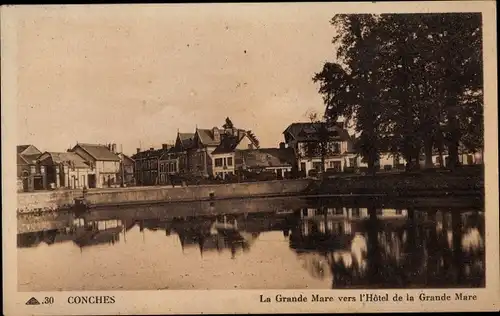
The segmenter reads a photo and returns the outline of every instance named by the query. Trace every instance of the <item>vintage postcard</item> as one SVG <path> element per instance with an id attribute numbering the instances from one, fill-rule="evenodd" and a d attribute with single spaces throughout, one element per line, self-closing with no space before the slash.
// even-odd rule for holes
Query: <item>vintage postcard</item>
<path id="1" fill-rule="evenodd" d="M 422 311 L 498 311 L 500 298 L 499 249 L 496 5 L 493 1 L 424 2 L 168 4 L 11 6 L 1 7 L 3 292 L 4 315 L 66 315 L 365 312 Z"/>

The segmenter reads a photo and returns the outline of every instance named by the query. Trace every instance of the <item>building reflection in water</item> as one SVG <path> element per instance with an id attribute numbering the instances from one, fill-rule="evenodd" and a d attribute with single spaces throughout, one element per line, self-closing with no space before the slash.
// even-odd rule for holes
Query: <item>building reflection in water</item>
<path id="1" fill-rule="evenodd" d="M 18 248 L 35 247 L 42 243 L 50 245 L 66 242 L 72 242 L 81 249 L 92 246 L 126 243 L 127 231 L 137 225 L 144 236 L 145 230 L 164 231 L 166 236 L 177 235 L 182 251 L 191 248 L 198 248 L 202 257 L 207 251 L 234 258 L 251 250 L 262 232 L 282 231 L 289 248 L 296 254 L 303 267 L 315 278 L 330 280 L 333 288 L 464 287 L 484 287 L 485 279 L 484 246 L 484 212 L 442 209 L 436 210 L 395 209 L 371 207 L 365 208 L 318 206 L 314 207 L 292 210 L 266 211 L 244 214 L 239 213 L 214 215 L 206 214 L 188 217 L 131 219 L 109 218 L 90 219 L 88 214 L 76 215 L 66 220 L 63 228 L 18 234 Z"/>
<path id="2" fill-rule="evenodd" d="M 310 208 L 298 211 L 301 220 L 300 224 L 293 229 L 289 239 L 290 246 L 304 263 L 304 268 L 317 278 L 332 278 L 332 288 L 350 288 L 354 287 L 393 288 L 418 286 L 435 287 L 448 287 L 454 285 L 460 287 L 484 287 L 484 216 L 481 212 L 436 211 L 420 212 L 415 210 L 362 208 Z"/>

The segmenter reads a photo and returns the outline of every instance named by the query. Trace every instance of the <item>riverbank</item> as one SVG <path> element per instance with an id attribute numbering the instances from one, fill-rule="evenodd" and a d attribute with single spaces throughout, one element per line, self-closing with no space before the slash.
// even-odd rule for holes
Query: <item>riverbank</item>
<path id="1" fill-rule="evenodd" d="M 300 180 L 284 180 L 226 184 L 179 187 L 164 186 L 158 187 L 144 187 L 90 190 L 85 194 L 85 201 L 89 208 L 99 208 L 125 205 L 153 204 L 175 202 L 206 201 L 213 200 L 236 199 L 267 197 L 284 197 L 297 195 L 307 190 L 314 180 L 302 179 Z M 19 193 L 18 198 L 17 213 L 23 213 L 42 212 L 69 209 L 74 207 L 76 199 L 81 199 L 83 195 L 82 191 L 69 191 L 57 191 L 41 192 Z"/>
<path id="2" fill-rule="evenodd" d="M 304 197 L 319 198 L 330 197 L 340 199 L 344 196 L 355 197 L 385 198 L 460 197 L 471 197 L 479 203 L 484 203 L 484 182 L 482 174 L 478 173 L 463 174 L 441 173 L 426 173 L 346 177 L 329 179 L 321 181 L 309 179 L 283 180 L 242 183 L 192 186 L 184 187 L 173 187 L 169 186 L 104 189 L 90 190 L 86 193 L 84 201 L 89 209 L 100 209 L 121 206 L 134 206 L 184 202 L 259 198 L 300 196 Z M 75 205 L 75 200 L 83 199 L 83 191 L 55 191 L 18 193 L 18 202 L 17 213 L 37 213 L 51 211 L 73 209 Z"/>

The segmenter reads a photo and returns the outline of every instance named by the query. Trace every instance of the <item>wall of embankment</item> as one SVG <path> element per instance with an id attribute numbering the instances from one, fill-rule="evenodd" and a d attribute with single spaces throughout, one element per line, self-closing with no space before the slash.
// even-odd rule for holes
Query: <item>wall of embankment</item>
<path id="1" fill-rule="evenodd" d="M 94 190 L 89 190 L 85 197 L 88 204 L 93 207 L 139 203 L 178 202 L 216 199 L 214 200 L 242 198 L 297 195 L 306 190 L 313 181 L 312 180 L 284 180 L 257 182 L 179 187 L 141 187 Z M 18 193 L 17 213 L 52 211 L 58 209 L 64 209 L 71 208 L 74 204 L 74 200 L 83 196 L 81 191 L 52 191 L 46 192 Z"/>
<path id="2" fill-rule="evenodd" d="M 329 179 L 320 184 L 310 187 L 310 190 L 318 194 L 383 194 L 389 196 L 404 196 L 408 197 L 417 196 L 469 195 L 484 195 L 484 177 L 480 174 L 472 174 L 464 175 L 448 173 L 433 173 L 427 174 L 423 173 L 409 174 L 402 174 L 382 175 L 358 177 L 341 178 Z"/>
<path id="3" fill-rule="evenodd" d="M 251 198 L 308 195 L 318 196 L 327 195 L 383 195 L 389 197 L 432 197 L 455 196 L 474 196 L 484 198 L 484 183 L 483 176 L 479 174 L 459 175 L 444 174 L 398 174 L 327 179 L 322 182 L 304 179 L 298 180 L 285 180 L 228 184 L 206 185 L 182 187 L 138 187 L 111 189 L 93 189 L 88 191 L 85 198 L 91 208 L 113 206 L 176 202 Z M 82 198 L 82 191 L 43 191 L 45 192 L 18 193 L 17 213 L 26 213 L 50 211 L 72 208 L 75 204 L 75 198 Z"/>

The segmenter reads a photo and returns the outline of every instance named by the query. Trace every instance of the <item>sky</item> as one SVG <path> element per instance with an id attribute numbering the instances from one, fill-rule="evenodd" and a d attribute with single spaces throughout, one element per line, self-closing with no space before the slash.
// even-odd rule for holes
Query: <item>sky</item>
<path id="1" fill-rule="evenodd" d="M 308 113 L 325 111 L 322 98 L 311 78 L 326 62 L 336 60 L 332 39 L 335 33 L 329 22 L 336 12 L 334 6 L 294 4 L 263 5 L 253 4 L 216 5 L 174 5 L 152 6 L 147 5 L 50 7 L 27 7 L 17 12 L 17 144 L 33 144 L 43 151 L 64 151 L 79 142 L 96 143 L 115 143 L 126 153 L 133 153 L 140 146 L 144 149 L 174 142 L 177 132 L 194 132 L 196 128 L 220 127 L 228 116 L 237 127 L 253 131 L 264 147 L 276 147 L 283 138 L 282 133 L 291 122 L 308 121 Z"/>

